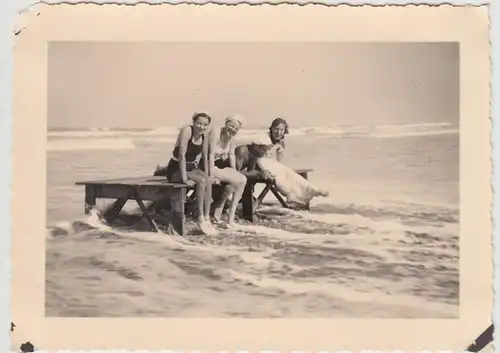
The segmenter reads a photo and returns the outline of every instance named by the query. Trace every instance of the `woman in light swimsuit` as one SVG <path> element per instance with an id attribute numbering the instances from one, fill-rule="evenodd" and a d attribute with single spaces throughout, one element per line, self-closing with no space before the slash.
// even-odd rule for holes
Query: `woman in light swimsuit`
<path id="1" fill-rule="evenodd" d="M 211 122 L 211 118 L 207 113 L 195 113 L 192 118 L 192 125 L 185 126 L 180 131 L 170 160 L 167 166 L 163 168 L 157 168 L 154 175 L 159 175 L 166 176 L 170 182 L 181 182 L 191 186 L 196 186 L 196 204 L 198 216 L 198 224 L 201 230 L 207 234 L 212 234 L 216 232 L 210 220 L 209 215 L 211 200 L 209 189 L 211 185 L 209 177 L 203 167 L 208 154 L 208 144 L 209 140 L 206 136 Z"/>
<path id="2" fill-rule="evenodd" d="M 243 174 L 236 170 L 235 146 L 233 139 L 238 133 L 244 122 L 243 116 L 235 116 L 226 118 L 224 126 L 217 132 L 214 128 L 211 133 L 209 152 L 209 163 L 212 177 L 219 180 L 226 185 L 222 194 L 214 206 L 214 218 L 218 223 L 221 219 L 223 210 L 226 202 L 232 193 L 233 195 L 228 214 L 228 226 L 235 226 L 235 214 L 236 208 L 242 196 L 247 180 Z"/>

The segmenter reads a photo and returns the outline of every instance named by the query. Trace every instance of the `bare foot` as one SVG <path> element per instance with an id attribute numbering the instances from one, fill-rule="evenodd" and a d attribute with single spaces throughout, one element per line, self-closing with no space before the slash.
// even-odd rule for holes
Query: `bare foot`
<path id="1" fill-rule="evenodd" d="M 207 222 L 205 218 L 206 217 L 200 217 L 197 222 L 198 226 L 204 235 L 212 235 L 217 234 L 217 233 L 216 229 L 212 226 L 211 222 Z"/>
<path id="2" fill-rule="evenodd" d="M 229 221 L 226 225 L 227 228 L 230 229 L 234 229 L 234 230 L 242 228 L 241 227 L 241 225 L 240 225 L 233 220 L 234 221 Z"/>
<path id="3" fill-rule="evenodd" d="M 235 221 L 235 215 L 233 214 L 231 215 L 229 215 L 227 223 L 228 228 L 233 229 L 241 228 L 241 226 L 237 223 Z"/>
<path id="4" fill-rule="evenodd" d="M 206 220 L 205 222 L 205 226 L 211 230 L 212 234 L 217 234 L 218 232 L 210 220 Z"/>
<path id="5" fill-rule="evenodd" d="M 220 221 L 221 220 L 224 207 L 222 206 L 223 207 L 219 207 L 215 208 L 214 213 L 214 217 L 216 221 Z"/>

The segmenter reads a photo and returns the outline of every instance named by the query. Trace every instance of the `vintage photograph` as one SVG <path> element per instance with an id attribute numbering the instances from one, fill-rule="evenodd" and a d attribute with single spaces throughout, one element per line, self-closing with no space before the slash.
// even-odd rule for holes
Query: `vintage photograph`
<path id="1" fill-rule="evenodd" d="M 53 317 L 369 318 L 459 318 L 459 281 L 460 55 L 458 42 L 122 42 L 66 41 L 48 43 L 47 127 L 45 315 Z"/>

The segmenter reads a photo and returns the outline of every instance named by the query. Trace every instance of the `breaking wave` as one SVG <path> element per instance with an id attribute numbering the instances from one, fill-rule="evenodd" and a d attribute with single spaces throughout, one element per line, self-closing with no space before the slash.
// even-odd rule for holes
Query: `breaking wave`
<path id="1" fill-rule="evenodd" d="M 166 126 L 153 129 L 125 129 L 103 128 L 73 129 L 54 129 L 48 131 L 48 150 L 53 151 L 97 149 L 134 149 L 136 142 L 143 143 L 174 143 L 178 132 L 178 127 Z M 309 126 L 291 129 L 289 137 L 304 136 L 316 136 L 321 138 L 402 138 L 416 136 L 428 136 L 458 134 L 459 130 L 458 126 L 448 123 L 422 123 L 418 124 L 392 125 L 373 126 L 369 125 L 341 125 Z M 264 134 L 267 128 L 263 127 L 259 129 L 243 129 L 237 139 L 242 143 L 255 136 Z"/>
<path id="2" fill-rule="evenodd" d="M 220 229 L 220 235 L 209 237 L 199 235 L 193 223 L 188 224 L 188 235 L 184 237 L 165 236 L 151 232 L 132 219 L 133 212 L 124 216 L 117 226 L 112 228 L 102 222 L 96 211 L 85 219 L 57 224 L 47 231 L 49 252 L 48 309 L 51 315 L 106 316 L 141 316 L 296 317 L 340 316 L 347 317 L 456 317 L 458 308 L 458 214 L 452 210 L 435 207 L 415 208 L 407 205 L 363 206 L 326 203 L 315 206 L 311 212 L 292 211 L 271 205 L 259 209 L 257 224 L 242 223 L 241 229 L 234 231 Z M 78 254 L 70 250 L 77 246 Z M 73 295 L 78 295 L 78 301 L 73 301 Z"/>

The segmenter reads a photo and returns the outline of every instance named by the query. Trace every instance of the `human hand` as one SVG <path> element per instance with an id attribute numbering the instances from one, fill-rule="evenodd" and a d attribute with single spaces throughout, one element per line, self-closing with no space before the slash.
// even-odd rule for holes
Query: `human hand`
<path id="1" fill-rule="evenodd" d="M 213 184 L 219 185 L 221 183 L 220 179 L 219 179 L 215 177 L 211 177 L 210 179 Z"/>
<path id="2" fill-rule="evenodd" d="M 266 180 L 270 180 L 268 181 L 274 180 L 274 176 L 268 171 L 266 170 L 261 172 L 261 178 L 265 179 Z"/>
<path id="3" fill-rule="evenodd" d="M 195 186 L 195 182 L 192 180 L 188 180 L 183 183 L 190 187 L 194 187 Z"/>

